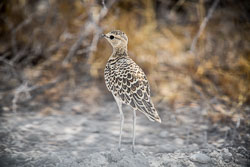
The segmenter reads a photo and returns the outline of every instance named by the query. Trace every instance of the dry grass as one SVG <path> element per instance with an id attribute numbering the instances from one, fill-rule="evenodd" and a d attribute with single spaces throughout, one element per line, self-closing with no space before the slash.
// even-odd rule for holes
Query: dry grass
<path id="1" fill-rule="evenodd" d="M 249 19 L 247 15 L 247 0 L 237 5 L 230 1 L 226 3 L 221 1 L 208 22 L 204 31 L 200 36 L 194 53 L 189 52 L 193 38 L 198 31 L 199 26 L 206 16 L 212 3 L 203 1 L 196 2 L 186 1 L 162 1 L 142 0 L 138 1 L 127 0 L 114 3 L 99 24 L 105 33 L 117 28 L 123 31 L 129 36 L 129 55 L 142 67 L 151 83 L 154 101 L 167 103 L 174 108 L 177 106 L 184 105 L 201 100 L 208 104 L 209 110 L 222 115 L 234 117 L 235 113 L 244 115 L 243 107 L 250 104 L 250 50 Z M 60 75 L 65 75 L 66 79 L 51 90 L 47 90 L 43 95 L 57 100 L 62 94 L 63 90 L 77 85 L 81 76 L 103 79 L 103 70 L 112 49 L 105 40 L 100 40 L 95 51 L 89 53 L 88 48 L 96 30 L 90 27 L 89 32 L 68 65 L 62 64 L 70 49 L 77 40 L 84 24 L 91 17 L 95 20 L 102 8 L 101 2 L 89 0 L 83 2 L 76 0 L 71 2 L 65 1 L 53 1 L 49 7 L 39 5 L 45 9 L 37 12 L 32 11 L 32 5 L 25 7 L 27 1 L 16 0 L 12 2 L 1 2 L 1 16 L 6 18 L 3 22 L 0 31 L 2 37 L 0 51 L 2 55 L 9 52 L 8 61 L 15 57 L 13 49 L 13 41 L 7 34 L 13 34 L 13 29 L 19 25 L 32 13 L 32 20 L 16 32 L 16 47 L 19 51 L 26 47 L 24 55 L 14 63 L 24 74 L 24 78 L 35 84 L 44 85 Z M 217 107 L 217 102 L 222 105 L 227 114 Z M 27 57 L 31 57 L 28 63 Z"/>

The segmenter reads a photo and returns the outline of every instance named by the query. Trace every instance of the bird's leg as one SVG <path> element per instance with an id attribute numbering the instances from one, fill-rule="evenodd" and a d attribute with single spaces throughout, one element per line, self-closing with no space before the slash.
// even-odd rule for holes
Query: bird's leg
<path id="1" fill-rule="evenodd" d="M 119 107 L 120 117 L 120 128 L 119 141 L 118 149 L 120 152 L 121 143 L 121 139 L 123 127 L 124 121 L 124 116 L 122 110 L 122 105 L 121 103 Z"/>
<path id="2" fill-rule="evenodd" d="M 135 133 L 136 119 L 136 110 L 133 110 L 133 135 L 132 148 L 132 152 L 135 153 L 134 146 L 135 148 Z"/>
<path id="3" fill-rule="evenodd" d="M 115 99 L 119 109 L 120 115 L 120 127 L 119 142 L 118 149 L 120 152 L 121 144 L 121 140 L 123 127 L 124 121 L 124 117 L 122 109 L 122 103 L 118 98 L 114 96 Z"/>

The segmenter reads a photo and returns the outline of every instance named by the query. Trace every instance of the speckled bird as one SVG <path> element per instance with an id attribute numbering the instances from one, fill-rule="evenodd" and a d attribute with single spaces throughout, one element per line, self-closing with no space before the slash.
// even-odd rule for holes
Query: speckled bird
<path id="1" fill-rule="evenodd" d="M 154 121 L 161 123 L 161 120 L 150 98 L 150 88 L 149 83 L 145 74 L 141 68 L 128 56 L 127 46 L 128 42 L 128 38 L 126 34 L 119 30 L 115 30 L 105 34 L 101 35 L 110 43 L 113 49 L 113 52 L 108 61 L 105 68 L 104 73 L 105 82 L 108 89 L 113 95 L 118 106 L 120 114 L 120 127 L 119 144 L 118 148 L 120 151 L 121 144 L 121 140 L 122 132 L 124 121 L 124 117 L 122 109 L 122 104 L 127 104 L 133 108 L 133 131 L 132 150 L 134 153 L 135 141 L 135 135 L 136 115 L 136 111 L 139 111 L 143 113 L 147 116 L 149 120 Z"/>

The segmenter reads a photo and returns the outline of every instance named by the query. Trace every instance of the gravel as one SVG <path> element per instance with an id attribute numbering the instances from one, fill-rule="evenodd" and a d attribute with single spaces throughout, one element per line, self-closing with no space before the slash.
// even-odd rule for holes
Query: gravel
<path id="1" fill-rule="evenodd" d="M 191 167 L 197 166 L 206 167 L 247 167 L 250 163 L 249 150 L 242 146 L 237 147 L 224 145 L 218 148 L 216 143 L 222 135 L 218 134 L 210 137 L 208 133 L 204 141 L 204 129 L 209 131 L 210 126 L 208 121 L 200 115 L 200 107 L 182 108 L 174 114 L 167 109 L 160 112 L 163 122 L 162 124 L 151 122 L 142 114 L 138 113 L 138 119 L 136 129 L 136 150 L 135 154 L 131 152 L 132 130 L 132 114 L 129 107 L 124 107 L 125 118 L 125 122 L 122 141 L 122 147 L 121 152 L 117 150 L 119 131 L 119 115 L 115 102 L 110 102 L 92 112 L 75 113 L 71 108 L 76 108 L 77 102 L 72 103 L 68 102 L 63 105 L 60 111 L 46 115 L 39 113 L 41 112 L 21 111 L 15 113 L 5 112 L 0 118 L 0 166 L 7 167 L 29 167 L 33 166 L 70 167 L 127 167 L 180 167 L 184 166 Z M 174 119 L 171 118 L 170 115 L 174 115 Z"/>

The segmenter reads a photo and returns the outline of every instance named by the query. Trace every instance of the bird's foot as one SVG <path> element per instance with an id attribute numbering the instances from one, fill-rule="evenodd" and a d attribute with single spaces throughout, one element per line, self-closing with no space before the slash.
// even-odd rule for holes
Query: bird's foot
<path id="1" fill-rule="evenodd" d="M 132 149 L 133 154 L 135 154 L 135 150 L 133 146 Z"/>

